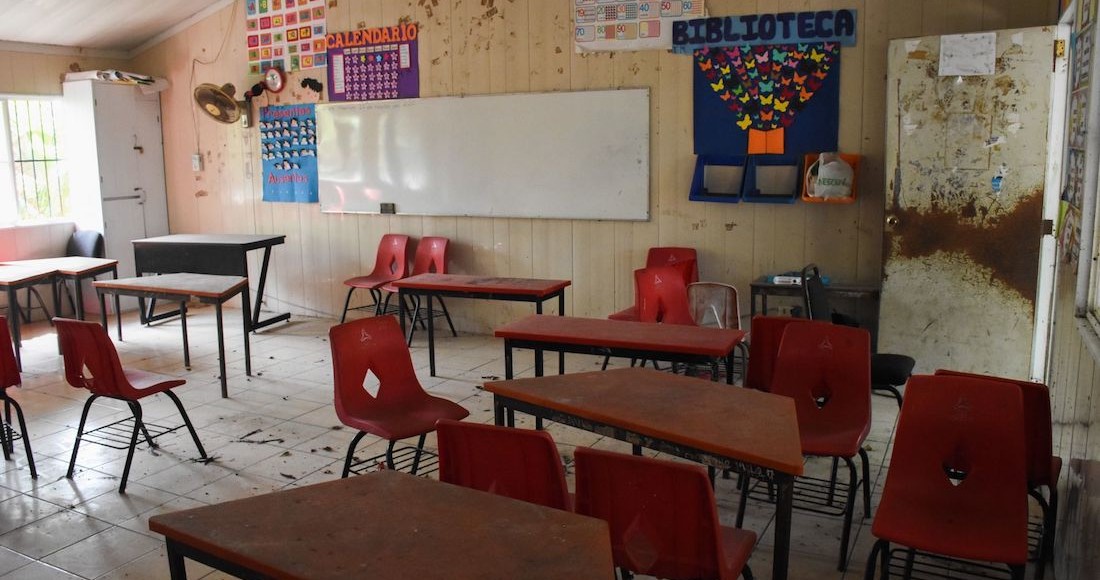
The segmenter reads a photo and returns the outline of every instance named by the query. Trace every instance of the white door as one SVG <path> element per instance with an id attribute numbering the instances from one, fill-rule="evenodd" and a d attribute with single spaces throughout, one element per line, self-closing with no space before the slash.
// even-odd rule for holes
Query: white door
<path id="1" fill-rule="evenodd" d="M 996 31 L 991 56 L 992 74 L 941 75 L 940 49 L 957 57 L 944 64 L 966 67 L 982 63 L 981 40 L 969 46 L 950 36 L 892 40 L 889 51 L 887 117 L 885 255 L 879 351 L 909 354 L 917 360 L 917 373 L 943 368 L 1024 378 L 1030 374 L 1037 305 L 1050 302 L 1039 295 L 1040 244 L 1045 233 L 1044 206 L 1046 183 L 1056 27 Z"/>

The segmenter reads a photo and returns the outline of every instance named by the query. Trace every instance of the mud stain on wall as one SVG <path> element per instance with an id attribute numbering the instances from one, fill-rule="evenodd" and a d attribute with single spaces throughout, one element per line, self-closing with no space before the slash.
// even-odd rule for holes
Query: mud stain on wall
<path id="1" fill-rule="evenodd" d="M 927 257 L 941 251 L 966 257 L 977 265 L 990 269 L 993 278 L 1016 292 L 1033 306 L 1037 288 L 1037 271 L 1040 249 L 1042 210 L 1042 191 L 1034 191 L 1018 203 L 1009 213 L 995 217 L 989 217 L 980 223 L 973 219 L 975 212 L 972 204 L 959 210 L 934 206 L 931 210 L 903 209 L 890 211 L 898 218 L 898 222 L 887 235 L 896 243 L 886 245 L 896 249 L 895 258 L 916 258 Z"/>

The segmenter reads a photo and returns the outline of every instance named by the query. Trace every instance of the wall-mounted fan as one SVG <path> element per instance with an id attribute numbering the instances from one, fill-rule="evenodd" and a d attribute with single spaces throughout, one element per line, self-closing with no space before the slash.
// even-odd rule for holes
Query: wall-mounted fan
<path id="1" fill-rule="evenodd" d="M 225 84 L 220 87 L 209 83 L 205 83 L 198 86 L 194 91 L 194 99 L 199 108 L 215 120 L 223 123 L 230 124 L 242 119 L 245 127 L 249 127 L 249 107 L 245 107 L 245 101 L 237 101 L 234 97 L 236 88 L 231 84 Z"/>

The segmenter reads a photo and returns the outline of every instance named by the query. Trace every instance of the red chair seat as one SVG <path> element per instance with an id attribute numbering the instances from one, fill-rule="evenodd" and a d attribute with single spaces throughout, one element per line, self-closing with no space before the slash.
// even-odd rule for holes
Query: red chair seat
<path id="1" fill-rule="evenodd" d="M 885 495 L 878 508 L 871 532 L 877 537 L 922 551 L 967 559 L 1024 565 L 1027 558 L 1027 539 L 1024 526 L 1019 517 L 1020 512 L 1008 512 L 974 504 L 964 509 L 948 499 L 951 495 L 931 491 L 920 493 L 925 499 L 919 503 L 893 500 L 893 496 Z M 945 489 L 953 486 L 945 476 L 941 483 Z M 1021 491 L 1021 505 L 1027 500 Z"/>
<path id="2" fill-rule="evenodd" d="M 629 307 L 609 315 L 607 319 L 625 321 L 640 321 L 637 306 L 631 306 Z"/>
<path id="3" fill-rule="evenodd" d="M 870 423 L 865 424 L 861 430 L 858 426 L 842 426 L 807 423 L 799 426 L 803 455 L 822 456 L 853 457 L 857 454 L 863 441 L 869 433 Z"/>
<path id="4" fill-rule="evenodd" d="M 155 394 L 160 393 L 185 384 L 185 380 L 157 373 L 135 369 L 124 369 L 124 376 L 137 392 L 133 393 L 134 398 L 143 398 Z"/>
<path id="5" fill-rule="evenodd" d="M 427 395 L 395 405 L 389 405 L 360 411 L 350 408 L 341 417 L 342 422 L 350 427 L 365 431 L 388 440 L 404 439 L 434 430 L 436 422 L 441 419 L 460 420 L 468 416 L 468 411 L 458 404 L 443 398 Z"/>
<path id="6" fill-rule="evenodd" d="M 377 289 L 404 276 L 373 274 L 355 277 L 344 281 L 344 284 L 350 287 L 372 290 Z"/>
<path id="7" fill-rule="evenodd" d="M 735 578 L 747 564 L 757 540 L 757 536 L 754 531 L 720 525 L 720 538 L 724 559 L 725 573 L 722 577 Z"/>

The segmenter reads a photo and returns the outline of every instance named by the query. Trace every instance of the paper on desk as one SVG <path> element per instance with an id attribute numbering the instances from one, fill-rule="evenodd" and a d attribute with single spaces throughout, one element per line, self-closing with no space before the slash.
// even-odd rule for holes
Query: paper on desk
<path id="1" fill-rule="evenodd" d="M 995 64 L 996 32 L 983 33 L 950 35 L 941 36 L 940 49 L 939 76 L 947 76 L 992 75 L 995 71 Z"/>

